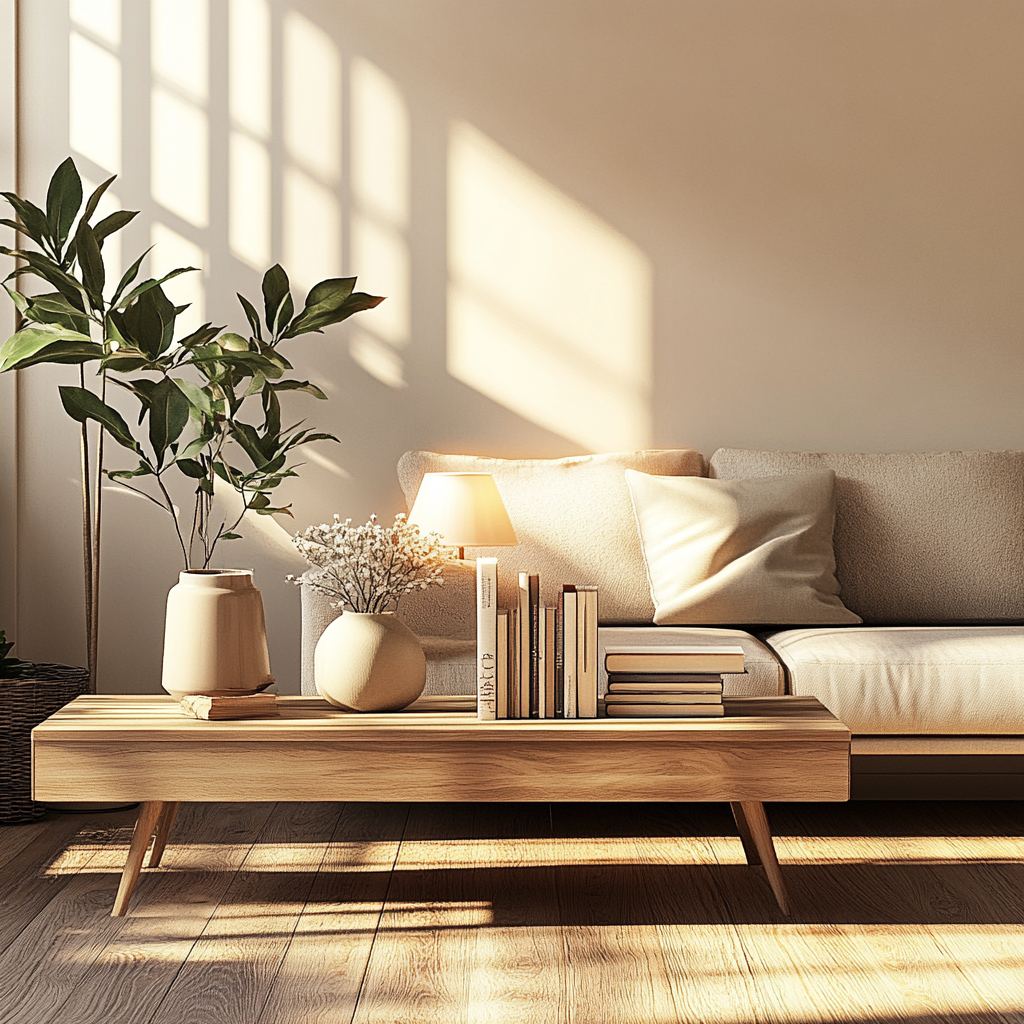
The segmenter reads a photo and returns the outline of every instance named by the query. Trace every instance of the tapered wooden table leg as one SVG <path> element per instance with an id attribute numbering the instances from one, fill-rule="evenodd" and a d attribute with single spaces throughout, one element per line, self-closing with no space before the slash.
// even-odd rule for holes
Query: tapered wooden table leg
<path id="1" fill-rule="evenodd" d="M 130 846 L 127 860 L 123 871 L 111 916 L 123 916 L 126 911 L 132 892 L 139 875 L 144 857 L 158 820 L 165 805 L 160 801 L 142 802 Z"/>
<path id="2" fill-rule="evenodd" d="M 761 860 L 758 854 L 749 825 L 743 812 L 742 805 L 737 802 L 731 802 L 730 806 L 743 848 L 747 864 L 751 866 L 757 866 L 761 864 Z"/>
<path id="3" fill-rule="evenodd" d="M 740 813 L 746 824 L 748 832 L 780 908 L 784 914 L 790 915 L 788 898 L 763 804 L 757 801 L 744 801 L 739 804 Z M 741 838 L 743 830 L 740 826 Z"/>
<path id="4" fill-rule="evenodd" d="M 153 846 L 149 857 L 147 867 L 154 868 L 159 866 L 175 816 L 180 806 L 180 802 L 165 802 L 156 828 L 156 834 Z"/>

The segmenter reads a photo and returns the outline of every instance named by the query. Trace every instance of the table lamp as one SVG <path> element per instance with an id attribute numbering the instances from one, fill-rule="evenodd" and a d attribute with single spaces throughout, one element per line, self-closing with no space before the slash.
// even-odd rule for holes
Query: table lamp
<path id="1" fill-rule="evenodd" d="M 463 560 L 465 547 L 488 547 L 517 545 L 518 541 L 492 474 L 483 473 L 425 473 L 408 519 L 423 531 L 439 533 L 445 544 L 458 548 L 458 558 Z"/>

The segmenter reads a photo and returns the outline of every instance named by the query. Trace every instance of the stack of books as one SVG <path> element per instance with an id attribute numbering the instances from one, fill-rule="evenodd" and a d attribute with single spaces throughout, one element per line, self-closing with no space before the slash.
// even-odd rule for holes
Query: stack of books
<path id="1" fill-rule="evenodd" d="M 608 689 L 604 701 L 605 714 L 610 717 L 724 717 L 722 673 L 740 673 L 744 671 L 744 656 L 742 646 L 608 646 L 605 652 L 605 665 L 608 675 Z"/>
<path id="2" fill-rule="evenodd" d="M 259 693 L 234 696 L 220 696 L 186 695 L 179 700 L 182 713 L 189 717 L 210 721 L 240 719 L 279 717 L 279 713 L 275 693 Z"/>
<path id="3" fill-rule="evenodd" d="M 497 608 L 497 564 L 494 558 L 477 559 L 477 651 L 478 717 L 482 720 L 511 719 L 596 718 L 598 713 L 598 597 L 596 587 L 564 584 L 557 605 L 545 607 L 541 602 L 539 574 L 519 573 L 517 605 L 509 609 Z"/>

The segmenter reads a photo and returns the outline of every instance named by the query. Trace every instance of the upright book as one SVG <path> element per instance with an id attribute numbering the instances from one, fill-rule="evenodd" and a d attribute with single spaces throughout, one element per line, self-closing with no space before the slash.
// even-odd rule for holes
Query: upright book
<path id="1" fill-rule="evenodd" d="M 511 717 L 509 713 L 509 615 L 507 610 L 500 608 L 497 612 L 497 631 L 496 654 L 497 658 L 496 675 L 496 719 L 507 719 Z"/>
<path id="2" fill-rule="evenodd" d="M 577 586 L 577 715 L 581 718 L 596 718 L 598 713 L 598 588 L 591 586 Z"/>
<path id="3" fill-rule="evenodd" d="M 477 712 L 479 720 L 494 720 L 497 716 L 497 558 L 477 558 L 476 568 L 477 598 Z"/>
<path id="4" fill-rule="evenodd" d="M 562 590 L 562 658 L 563 680 L 563 716 L 567 719 L 577 718 L 577 664 L 578 648 L 577 644 L 578 596 L 574 585 L 564 584 Z"/>

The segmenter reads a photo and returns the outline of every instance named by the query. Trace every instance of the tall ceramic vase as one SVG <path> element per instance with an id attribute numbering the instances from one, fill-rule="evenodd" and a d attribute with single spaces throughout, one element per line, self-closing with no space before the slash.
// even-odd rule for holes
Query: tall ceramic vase
<path id="1" fill-rule="evenodd" d="M 168 594 L 163 659 L 162 686 L 174 696 L 194 695 L 229 696 L 256 693 L 275 681 L 270 671 L 263 604 L 260 592 L 253 584 L 251 570 L 188 570 L 180 573 L 179 582 Z"/>
<path id="2" fill-rule="evenodd" d="M 398 711 L 419 698 L 425 685 L 426 663 L 423 649 L 416 635 L 393 613 L 372 614 L 347 611 L 327 626 L 317 642 L 314 655 L 314 679 L 318 692 L 331 704 L 348 710 L 364 712 Z"/>

